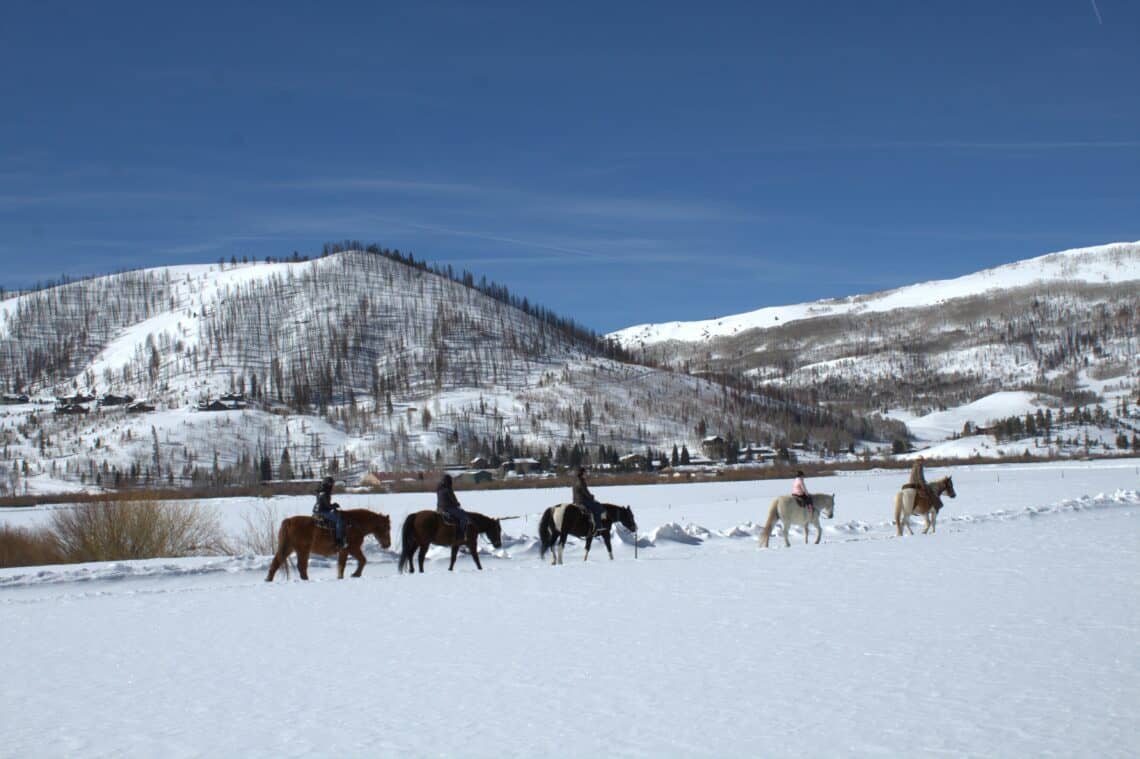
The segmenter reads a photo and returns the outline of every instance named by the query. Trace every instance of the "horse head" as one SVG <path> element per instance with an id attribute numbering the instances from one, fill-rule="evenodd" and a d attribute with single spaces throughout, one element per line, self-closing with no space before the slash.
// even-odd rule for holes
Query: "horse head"
<path id="1" fill-rule="evenodd" d="M 377 513 L 375 522 L 372 531 L 382 547 L 387 550 L 391 545 L 391 521 L 388 515 Z"/>
<path id="2" fill-rule="evenodd" d="M 941 492 L 944 492 L 952 498 L 956 498 L 956 494 L 953 485 L 951 477 L 948 475 L 942 479 L 942 486 Z"/>
<path id="3" fill-rule="evenodd" d="M 486 533 L 494 548 L 498 549 L 502 549 L 502 533 L 501 520 L 497 519 L 491 519 Z"/>
<path id="4" fill-rule="evenodd" d="M 632 532 L 637 532 L 637 526 L 635 518 L 631 508 L 626 506 L 611 505 L 613 508 L 614 514 L 610 514 L 612 518 L 615 513 L 619 522 L 628 530 Z"/>
<path id="5" fill-rule="evenodd" d="M 820 499 L 818 495 L 815 497 L 822 502 L 820 506 L 820 514 L 827 519 L 833 518 L 834 514 L 834 494 L 821 494 L 827 497 Z"/>

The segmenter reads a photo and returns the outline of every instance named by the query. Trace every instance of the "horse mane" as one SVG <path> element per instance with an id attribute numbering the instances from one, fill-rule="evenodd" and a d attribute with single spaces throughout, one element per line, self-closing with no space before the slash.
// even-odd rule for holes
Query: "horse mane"
<path id="1" fill-rule="evenodd" d="M 472 511 L 466 511 L 467 515 L 475 522 L 478 523 L 481 529 L 496 519 L 481 513 Z"/>

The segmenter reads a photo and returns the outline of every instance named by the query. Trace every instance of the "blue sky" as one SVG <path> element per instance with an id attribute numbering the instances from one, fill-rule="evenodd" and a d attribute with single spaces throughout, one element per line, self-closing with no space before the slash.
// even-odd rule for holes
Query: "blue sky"
<path id="1" fill-rule="evenodd" d="M 703 318 L 953 276 L 1060 249 L 1140 237 L 1140 4 L 1120 0 L 780 2 L 370 3 L 64 3 L 8 1 L 0 25 L 0 283 L 10 289 L 53 278 L 167 264 L 315 252 L 325 240 L 360 238 L 473 272 L 602 332 L 641 322 Z"/>

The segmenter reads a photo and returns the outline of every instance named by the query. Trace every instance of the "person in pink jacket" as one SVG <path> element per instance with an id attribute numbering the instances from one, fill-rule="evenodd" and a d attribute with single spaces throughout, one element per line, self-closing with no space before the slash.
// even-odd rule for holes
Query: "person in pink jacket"
<path id="1" fill-rule="evenodd" d="M 810 510 L 814 508 L 811 494 L 807 490 L 804 480 L 804 472 L 801 470 L 797 470 L 795 479 L 792 488 L 792 495 L 796 497 L 804 507 Z"/>

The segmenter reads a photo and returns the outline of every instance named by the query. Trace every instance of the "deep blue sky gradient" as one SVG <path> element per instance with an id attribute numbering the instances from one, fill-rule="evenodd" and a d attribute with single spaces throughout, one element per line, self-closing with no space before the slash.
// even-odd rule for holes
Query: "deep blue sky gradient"
<path id="1" fill-rule="evenodd" d="M 354 238 L 411 251 L 419 258 L 484 275 L 599 332 L 647 321 L 701 318 L 948 277 L 1068 247 L 1140 237 L 1140 3 L 1097 0 L 1103 24 L 1087 0 L 904 1 L 467 3 L 427 1 L 354 3 L 61 3 L 8 0 L 0 24 L 0 283 L 11 289 L 45 279 L 175 263 L 316 252 L 323 241 Z"/>

